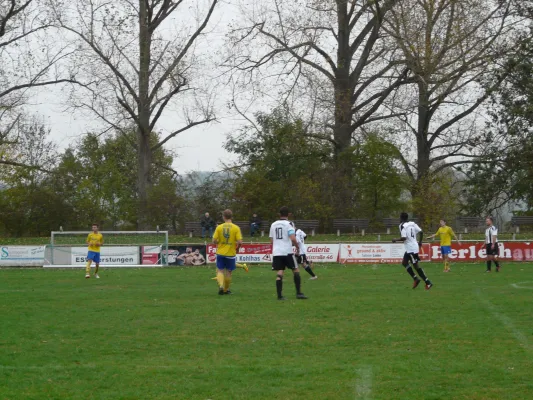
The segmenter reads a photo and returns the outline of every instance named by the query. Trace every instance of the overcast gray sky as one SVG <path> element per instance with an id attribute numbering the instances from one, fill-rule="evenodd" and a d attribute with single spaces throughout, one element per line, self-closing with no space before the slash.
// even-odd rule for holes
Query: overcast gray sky
<path id="1" fill-rule="evenodd" d="M 236 158 L 224 150 L 223 145 L 228 134 L 235 132 L 244 126 L 244 120 L 226 107 L 230 97 L 230 90 L 220 86 L 216 93 L 215 108 L 218 121 L 196 127 L 180 134 L 168 142 L 165 147 L 175 155 L 173 166 L 180 174 L 192 171 L 215 171 L 221 169 L 222 162 L 226 163 Z M 63 149 L 77 141 L 87 132 L 101 131 L 103 125 L 97 117 L 74 111 L 66 111 L 65 94 L 60 87 L 49 87 L 44 90 L 33 92 L 36 96 L 31 96 L 28 111 L 41 115 L 51 129 L 51 137 L 58 144 L 59 148 Z M 214 67 L 220 60 L 220 56 L 229 24 L 239 16 L 239 12 L 235 5 L 228 2 L 221 2 L 213 15 L 202 39 L 198 43 L 196 52 L 201 55 L 203 67 L 208 69 L 203 72 L 209 87 L 222 83 L 220 79 L 214 79 L 221 72 Z M 163 116 L 157 125 L 156 130 L 172 131 L 183 125 L 177 114 L 173 117 Z M 169 27 L 168 31 L 179 28 L 179 21 L 184 15 L 179 15 L 174 23 L 177 26 Z M 180 7 L 182 13 L 186 8 Z M 189 9 L 190 14 L 196 11 Z"/>

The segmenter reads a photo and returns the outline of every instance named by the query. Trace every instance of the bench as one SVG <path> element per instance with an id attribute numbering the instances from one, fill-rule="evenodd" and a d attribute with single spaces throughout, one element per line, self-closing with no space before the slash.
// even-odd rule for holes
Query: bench
<path id="1" fill-rule="evenodd" d="M 201 234 L 202 230 L 201 223 L 199 222 L 188 221 L 190 222 L 185 222 L 185 232 L 189 233 L 189 237 L 194 237 L 192 236 L 196 233 L 195 232 L 199 235 Z"/>
<path id="2" fill-rule="evenodd" d="M 319 225 L 319 221 L 317 220 L 295 220 L 291 221 L 293 222 L 298 230 L 298 228 L 305 232 L 310 230 L 311 232 L 311 236 L 315 236 L 315 231 L 318 229 Z"/>
<path id="3" fill-rule="evenodd" d="M 464 228 L 464 233 L 468 233 L 468 228 L 478 228 L 483 227 L 485 223 L 485 219 L 484 218 L 476 217 L 471 217 L 461 216 L 456 218 L 456 222 L 457 226 L 458 229 L 463 228 Z"/>
<path id="4" fill-rule="evenodd" d="M 400 224 L 399 218 L 384 218 L 382 221 L 383 224 L 387 230 L 387 234 L 390 234 L 391 232 L 391 228 L 393 227 L 398 228 Z"/>
<path id="5" fill-rule="evenodd" d="M 233 223 L 241 228 L 241 232 L 244 234 L 245 232 L 249 234 L 250 232 L 250 225 L 251 225 L 249 221 L 233 221 Z M 265 233 L 265 231 L 269 229 L 270 225 L 270 222 L 266 220 L 262 220 L 264 221 L 261 221 L 260 230 L 262 238 L 263 237 Z"/>
<path id="6" fill-rule="evenodd" d="M 513 216 L 511 219 L 511 223 L 515 228 L 515 232 L 518 233 L 520 232 L 520 226 L 533 226 L 533 216 Z"/>
<path id="7" fill-rule="evenodd" d="M 360 230 L 363 237 L 365 233 L 365 229 L 369 227 L 369 219 L 334 219 L 333 222 L 333 229 L 337 231 L 337 236 L 340 236 L 340 232 L 343 231 L 345 232 L 348 231 L 354 234 L 356 233 L 356 230 Z"/>

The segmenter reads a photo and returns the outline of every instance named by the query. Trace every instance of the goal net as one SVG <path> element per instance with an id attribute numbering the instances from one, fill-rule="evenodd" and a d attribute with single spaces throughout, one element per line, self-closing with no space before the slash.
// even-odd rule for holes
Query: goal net
<path id="1" fill-rule="evenodd" d="M 104 243 L 101 247 L 100 263 L 101 267 L 139 267 L 162 266 L 168 265 L 167 259 L 164 255 L 168 253 L 168 231 L 99 231 L 103 236 Z M 44 267 L 82 267 L 86 265 L 88 248 L 86 241 L 89 231 L 51 231 L 50 245 L 46 247 Z"/>

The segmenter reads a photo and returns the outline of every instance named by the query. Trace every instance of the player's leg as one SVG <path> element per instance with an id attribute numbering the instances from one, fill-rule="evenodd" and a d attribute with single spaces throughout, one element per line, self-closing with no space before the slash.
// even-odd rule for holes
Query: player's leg
<path id="1" fill-rule="evenodd" d="M 229 289 L 232 281 L 232 272 L 235 270 L 236 266 L 236 259 L 234 258 L 226 258 L 225 265 L 226 263 L 226 267 L 224 270 L 224 294 L 229 294 L 231 293 Z"/>
<path id="2" fill-rule="evenodd" d="M 305 271 L 311 276 L 310 280 L 314 280 L 318 278 L 317 277 L 315 273 L 313 271 L 311 267 L 311 263 L 307 258 L 305 254 L 301 256 L 302 258 L 303 263 Z"/>
<path id="3" fill-rule="evenodd" d="M 425 274 L 424 270 L 422 268 L 419 264 L 420 261 L 418 253 L 411 253 L 411 260 L 416 271 L 418 275 L 425 283 L 425 290 L 429 290 L 433 285 L 426 275 Z"/>
<path id="4" fill-rule="evenodd" d="M 301 291 L 301 278 L 296 257 L 293 255 L 288 255 L 286 261 L 287 259 L 287 267 L 292 270 L 293 274 L 294 282 L 296 291 L 296 295 L 297 299 L 307 299 L 307 298 Z"/>
<path id="5" fill-rule="evenodd" d="M 491 244 L 486 244 L 486 249 L 487 259 L 486 263 L 487 267 L 486 272 L 491 272 L 491 264 L 493 259 L 492 254 Z"/>
<path id="6" fill-rule="evenodd" d="M 98 270 L 99 272 L 100 258 L 100 253 L 96 253 L 93 259 L 95 263 L 95 278 L 99 279 Z"/>
<path id="7" fill-rule="evenodd" d="M 221 255 L 216 255 L 216 274 L 217 282 L 219 289 L 219 295 L 225 294 L 224 293 L 224 270 L 225 266 L 224 259 Z"/>
<path id="8" fill-rule="evenodd" d="M 87 261 L 85 269 L 86 272 L 85 277 L 86 279 L 90 278 L 90 270 L 92 262 L 93 262 L 94 254 L 92 251 L 89 251 L 87 257 Z"/>
<path id="9" fill-rule="evenodd" d="M 249 268 L 246 263 L 236 263 L 236 267 L 239 268 L 241 268 L 245 270 L 245 272 L 248 272 L 249 270 Z"/>
<path id="10" fill-rule="evenodd" d="M 496 272 L 499 272 L 501 267 L 500 263 L 498 259 L 499 255 L 499 246 L 497 243 L 495 248 L 493 248 L 493 260 L 496 266 Z"/>
<path id="11" fill-rule="evenodd" d="M 282 256 L 274 256 L 272 262 L 272 270 L 277 271 L 276 276 L 276 286 L 277 296 L 278 300 L 285 300 L 285 299 L 282 294 L 283 284 L 283 277 L 285 268 L 285 264 Z"/>
<path id="12" fill-rule="evenodd" d="M 417 287 L 420 282 L 420 280 L 416 275 L 411 265 L 411 259 L 409 253 L 405 252 L 403 257 L 402 264 L 406 270 L 409 275 L 413 278 L 413 289 Z"/>

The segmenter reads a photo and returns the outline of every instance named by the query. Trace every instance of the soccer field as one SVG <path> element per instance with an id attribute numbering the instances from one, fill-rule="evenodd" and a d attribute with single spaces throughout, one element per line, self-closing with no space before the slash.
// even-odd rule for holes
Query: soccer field
<path id="1" fill-rule="evenodd" d="M 361 399 L 529 399 L 533 397 L 533 264 L 504 264 L 501 273 L 484 274 L 485 264 L 455 264 L 449 274 L 442 273 L 440 264 L 423 265 L 435 286 L 428 292 L 422 286 L 412 291 L 410 278 L 400 265 L 315 266 L 319 279 L 311 282 L 303 271 L 303 291 L 310 300 L 295 300 L 292 278 L 287 274 L 284 283 L 285 302 L 276 301 L 274 274 L 268 267 L 252 267 L 249 272 L 235 271 L 232 296 L 218 296 L 213 268 L 131 269 L 103 269 L 100 280 L 84 280 L 84 270 L 0 269 L 0 350 L 0 399 L 11 399 Z"/>

